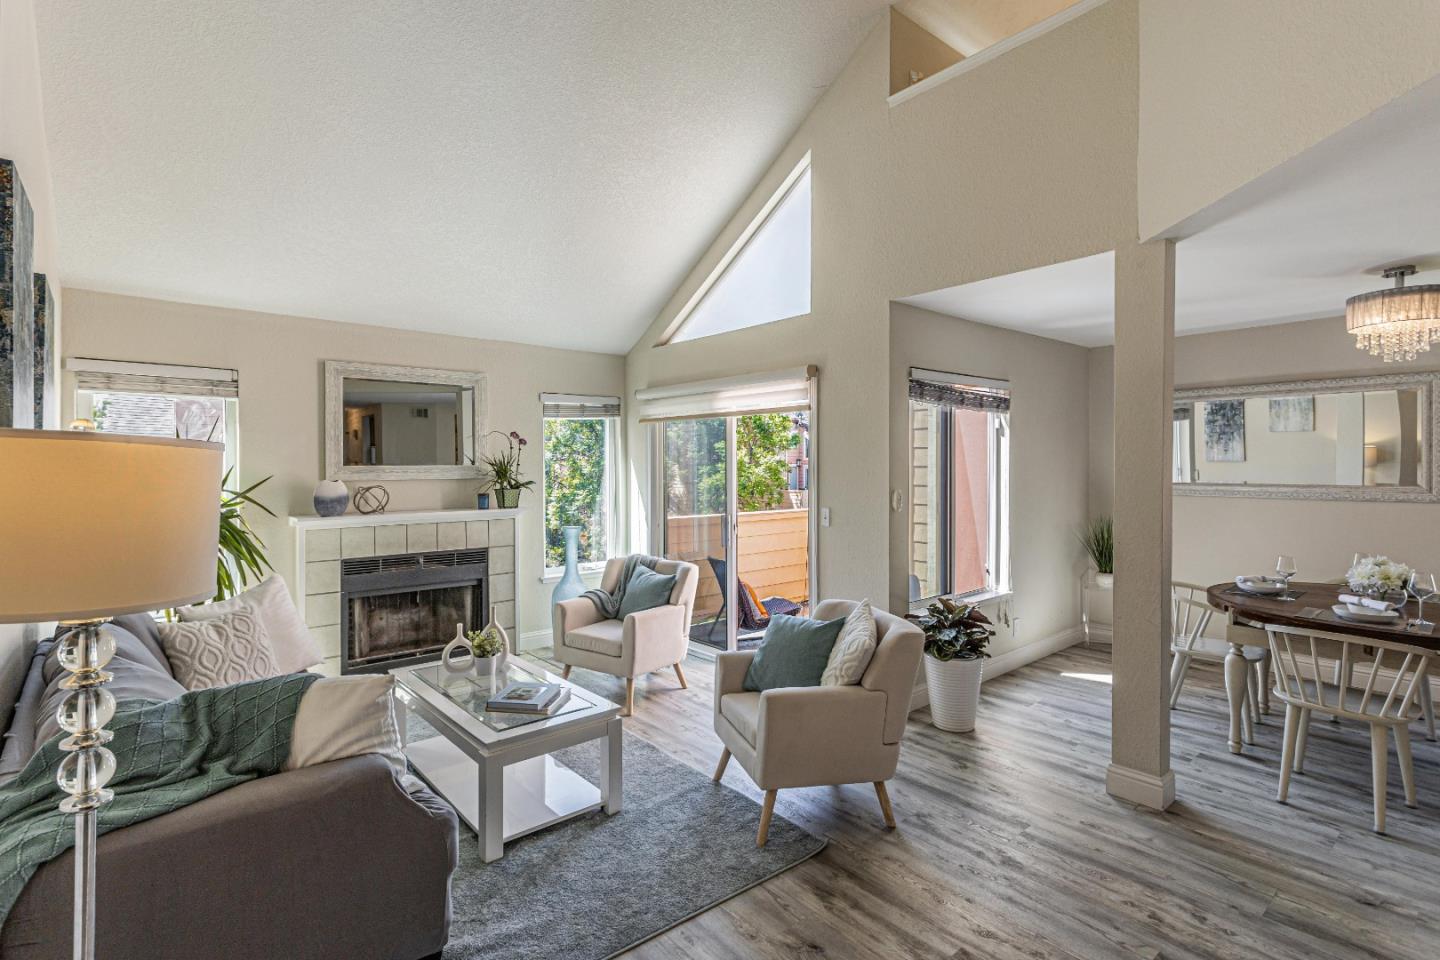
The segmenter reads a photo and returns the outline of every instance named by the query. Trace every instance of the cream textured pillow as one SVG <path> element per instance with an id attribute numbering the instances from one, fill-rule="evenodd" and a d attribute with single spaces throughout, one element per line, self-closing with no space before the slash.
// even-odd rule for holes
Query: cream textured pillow
<path id="1" fill-rule="evenodd" d="M 221 617 L 193 622 L 163 623 L 158 625 L 161 644 L 176 680 L 188 690 L 202 689 L 282 675 L 263 622 L 252 608 L 243 607 Z"/>
<path id="2" fill-rule="evenodd" d="M 369 753 L 378 754 L 386 759 L 398 779 L 405 776 L 406 770 L 395 712 L 392 677 L 387 674 L 323 677 L 310 685 L 300 702 L 292 734 L 290 751 L 284 770 L 291 770 Z"/>
<path id="3" fill-rule="evenodd" d="M 201 621 L 224 616 L 244 606 L 250 606 L 257 611 L 267 630 L 280 674 L 303 671 L 321 662 L 325 657 L 295 607 L 284 581 L 273 573 L 255 587 L 227 600 L 179 608 L 177 612 L 181 621 Z"/>
<path id="4" fill-rule="evenodd" d="M 866 598 L 847 616 L 831 652 L 821 679 L 821 686 L 848 685 L 859 683 L 877 647 L 877 630 L 870 601 Z"/>

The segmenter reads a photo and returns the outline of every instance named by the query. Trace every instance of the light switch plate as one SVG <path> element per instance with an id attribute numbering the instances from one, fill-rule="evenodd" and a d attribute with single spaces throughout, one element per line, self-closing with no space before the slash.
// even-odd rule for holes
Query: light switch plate
<path id="1" fill-rule="evenodd" d="M 820 511 L 820 521 L 822 527 L 830 527 L 830 509 L 827 507 L 822 507 Z"/>

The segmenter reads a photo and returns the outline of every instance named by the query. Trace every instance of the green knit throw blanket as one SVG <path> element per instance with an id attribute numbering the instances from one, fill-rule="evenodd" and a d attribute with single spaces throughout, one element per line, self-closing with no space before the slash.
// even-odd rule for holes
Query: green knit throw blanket
<path id="1" fill-rule="evenodd" d="M 312 673 L 291 675 L 190 692 L 170 701 L 123 700 L 107 728 L 115 734 L 108 747 L 116 756 L 117 770 L 107 786 L 116 793 L 113 801 L 99 808 L 97 830 L 101 834 L 163 815 L 249 780 L 279 772 L 288 757 L 295 718 L 302 695 L 318 677 Z M 14 780 L 0 788 L 0 925 L 37 869 L 75 844 L 74 817 L 57 809 L 64 796 L 54 778 L 63 756 L 58 737 L 43 745 Z"/>

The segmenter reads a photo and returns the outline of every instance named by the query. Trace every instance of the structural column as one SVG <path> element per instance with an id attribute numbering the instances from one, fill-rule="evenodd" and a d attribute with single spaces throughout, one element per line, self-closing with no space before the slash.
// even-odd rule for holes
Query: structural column
<path id="1" fill-rule="evenodd" d="M 1111 795 L 1148 807 L 1164 810 L 1175 798 L 1174 778 L 1171 770 L 1168 702 L 1170 639 L 1172 412 L 1174 320 L 1174 243 L 1168 239 L 1125 245 L 1115 252 L 1114 426 L 1115 456 L 1114 520 L 1115 554 L 1112 714 L 1112 755 L 1105 782 Z"/>

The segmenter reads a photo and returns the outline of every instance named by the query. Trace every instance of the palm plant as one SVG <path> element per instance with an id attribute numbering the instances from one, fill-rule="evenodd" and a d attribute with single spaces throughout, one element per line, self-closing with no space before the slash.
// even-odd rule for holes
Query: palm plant
<path id="1" fill-rule="evenodd" d="M 1093 519 L 1076 535 L 1100 574 L 1114 575 L 1114 544 L 1112 519 L 1107 516 Z"/>
<path id="2" fill-rule="evenodd" d="M 229 487 L 233 466 L 222 478 L 220 497 L 219 532 L 215 600 L 220 601 L 239 594 L 249 585 L 251 578 L 262 579 L 266 571 L 274 569 L 265 554 L 265 543 L 250 526 L 243 513 L 243 507 L 253 506 L 273 517 L 274 513 L 254 497 L 254 492 L 271 478 L 267 476 L 246 488 L 238 490 Z"/>

